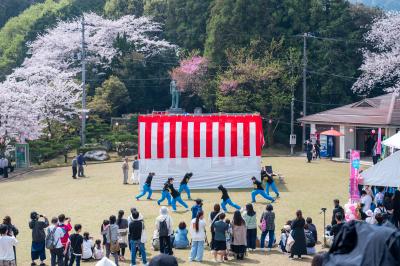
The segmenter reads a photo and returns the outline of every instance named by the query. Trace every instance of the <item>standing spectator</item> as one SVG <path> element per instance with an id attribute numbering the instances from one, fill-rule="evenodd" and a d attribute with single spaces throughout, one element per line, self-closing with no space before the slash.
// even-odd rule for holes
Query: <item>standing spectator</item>
<path id="1" fill-rule="evenodd" d="M 61 243 L 63 247 L 64 251 L 64 265 L 68 266 L 69 256 L 69 233 L 72 229 L 71 220 L 70 218 L 66 218 L 64 214 L 60 214 L 58 217 L 58 227 L 62 229 L 64 234 L 64 235 L 61 239 Z M 66 225 L 65 223 L 66 221 Z"/>
<path id="2" fill-rule="evenodd" d="M 64 248 L 61 242 L 62 237 L 64 236 L 64 232 L 62 228 L 58 227 L 58 221 L 57 217 L 53 217 L 51 220 L 51 224 L 47 229 L 47 234 L 46 241 L 53 241 L 50 245 L 52 248 L 50 249 L 51 259 L 51 266 L 64 266 Z M 48 243 L 46 243 L 46 246 L 49 247 Z"/>
<path id="3" fill-rule="evenodd" d="M 168 183 L 169 183 L 168 187 L 171 195 L 172 197 L 172 203 L 171 201 L 173 212 L 177 211 L 176 210 L 176 202 L 179 202 L 184 208 L 185 206 L 186 211 L 188 211 L 188 205 L 182 200 L 180 192 L 175 189 L 173 185 L 174 178 L 168 178 Z"/>
<path id="4" fill-rule="evenodd" d="M 194 261 L 201 262 L 203 258 L 204 248 L 205 236 L 205 232 L 206 224 L 204 220 L 204 214 L 202 210 L 197 213 L 196 218 L 192 219 L 190 229 L 190 231 L 192 239 L 192 244 L 191 251 L 189 259 L 190 262 Z"/>
<path id="5" fill-rule="evenodd" d="M 261 233 L 260 246 L 262 250 L 264 250 L 265 244 L 265 240 L 267 235 L 269 236 L 268 247 L 268 249 L 270 252 L 275 238 L 275 214 L 273 211 L 273 207 L 271 204 L 267 204 L 266 211 L 265 210 L 261 217 L 260 221 L 262 234 Z"/>
<path id="6" fill-rule="evenodd" d="M 344 224 L 343 221 L 343 217 L 341 213 L 336 213 L 335 217 L 336 223 L 336 224 L 332 226 L 331 233 L 335 238 L 339 232 Z"/>
<path id="7" fill-rule="evenodd" d="M 143 239 L 143 235 L 145 234 L 144 227 L 144 223 L 138 212 L 136 210 L 132 212 L 132 221 L 129 225 L 129 241 L 131 249 L 131 265 L 136 265 L 136 249 L 138 249 L 141 255 L 143 264 L 147 266 L 147 261 L 145 247 Z"/>
<path id="8" fill-rule="evenodd" d="M 16 259 L 14 251 L 14 249 L 18 242 L 14 236 L 11 236 L 7 235 L 7 226 L 0 224 L 0 265 L 9 266 L 16 266 Z"/>
<path id="9" fill-rule="evenodd" d="M 78 170 L 78 177 L 82 177 L 86 176 L 84 174 L 84 169 L 83 165 L 86 165 L 86 161 L 84 157 L 83 153 L 81 153 L 77 156 Z"/>
<path id="10" fill-rule="evenodd" d="M 227 246 L 226 245 L 226 232 L 227 232 L 229 228 L 228 224 L 226 224 L 224 220 L 225 218 L 225 213 L 221 213 L 219 216 L 219 220 L 214 223 L 213 228 L 215 234 L 214 237 L 213 252 L 214 258 L 214 262 L 218 262 L 217 258 L 218 254 L 220 257 L 220 262 L 223 262 L 223 259 L 226 253 Z"/>
<path id="11" fill-rule="evenodd" d="M 177 231 L 175 232 L 173 246 L 177 249 L 184 249 L 188 247 L 189 245 L 189 241 L 187 237 L 188 231 L 186 227 L 186 223 L 182 221 L 179 224 Z"/>
<path id="12" fill-rule="evenodd" d="M 160 210 L 160 214 L 156 219 L 155 225 L 159 235 L 160 249 L 160 253 L 162 253 L 172 255 L 173 253 L 171 245 L 171 239 L 170 237 L 173 233 L 173 225 L 171 216 L 168 214 L 168 210 L 167 207 L 163 206 Z"/>
<path id="13" fill-rule="evenodd" d="M 17 236 L 19 233 L 18 229 L 13 225 L 11 221 L 11 217 L 9 216 L 5 216 L 3 220 L 3 224 L 7 227 L 7 234 L 8 236 L 12 236 L 17 237 Z M 15 261 L 16 259 L 16 251 L 15 246 L 13 247 L 14 251 Z"/>
<path id="14" fill-rule="evenodd" d="M 392 218 L 394 225 L 398 228 L 400 228 L 400 190 L 396 190 L 393 199 L 393 220 Z"/>
<path id="15" fill-rule="evenodd" d="M 256 248 L 257 232 L 257 222 L 256 213 L 254 210 L 253 205 L 250 203 L 246 205 L 246 210 L 243 214 L 243 219 L 244 219 L 247 231 L 246 233 L 247 239 L 247 248 L 252 250 L 253 252 Z"/>
<path id="16" fill-rule="evenodd" d="M 266 194 L 266 192 L 265 192 L 261 182 L 256 179 L 257 178 L 253 176 L 252 179 L 251 177 L 253 184 L 253 188 L 254 186 L 252 193 L 251 192 L 252 203 L 255 203 L 256 201 L 256 196 L 260 194 L 262 196 L 266 199 L 270 200 L 272 202 L 276 201 L 273 198 Z"/>
<path id="17" fill-rule="evenodd" d="M 312 219 L 311 217 L 307 217 L 306 219 L 306 223 L 310 232 L 311 232 L 314 238 L 314 239 L 316 243 L 318 241 L 317 234 L 316 226 L 312 223 Z"/>
<path id="18" fill-rule="evenodd" d="M 307 162 L 310 163 L 311 163 L 312 159 L 312 155 L 313 149 L 314 148 L 312 142 L 309 140 L 308 139 L 305 143 L 305 147 L 307 158 Z"/>
<path id="19" fill-rule="evenodd" d="M 88 261 L 92 259 L 93 257 L 93 251 L 94 245 L 92 239 L 87 231 L 83 234 L 82 253 L 82 261 Z"/>
<path id="20" fill-rule="evenodd" d="M 317 139 L 315 145 L 314 143 L 314 147 L 316 154 L 316 159 L 319 159 L 317 158 L 321 159 L 320 151 L 321 147 L 320 141 Z"/>
<path id="21" fill-rule="evenodd" d="M 214 238 L 215 234 L 214 229 L 213 227 L 215 222 L 219 220 L 219 216 L 224 212 L 222 212 L 219 204 L 215 204 L 213 209 L 215 209 L 210 213 L 209 217 L 209 221 L 211 230 L 211 241 L 210 246 L 211 250 L 213 250 L 214 244 Z"/>
<path id="22" fill-rule="evenodd" d="M 195 201 L 195 205 L 191 207 L 192 215 L 192 219 L 195 219 L 197 217 L 197 213 L 200 211 L 202 211 L 202 205 L 203 207 L 202 199 L 196 199 Z"/>
<path id="23" fill-rule="evenodd" d="M 331 224 L 332 226 L 336 224 L 335 216 L 338 212 L 342 214 L 342 217 L 344 217 L 344 209 L 340 206 L 338 198 L 333 200 L 334 206 L 332 217 Z"/>
<path id="24" fill-rule="evenodd" d="M 4 171 L 3 167 L 4 163 L 4 160 L 2 156 L 0 154 L 0 175 L 3 175 Z"/>
<path id="25" fill-rule="evenodd" d="M 77 157 L 74 157 L 72 160 L 72 175 L 73 179 L 76 179 L 76 177 L 78 170 L 78 166 Z"/>
<path id="26" fill-rule="evenodd" d="M 116 223 L 116 218 L 113 214 L 109 219 L 109 226 L 105 227 L 107 228 L 101 233 L 106 236 L 106 246 L 105 244 L 106 250 L 106 257 L 109 258 L 110 254 L 114 257 L 114 261 L 117 266 L 119 265 L 118 262 L 119 261 L 118 257 L 119 247 L 118 250 L 112 250 L 112 246 L 113 247 L 119 246 L 118 241 L 118 226 Z"/>
<path id="27" fill-rule="evenodd" d="M 307 254 L 306 243 L 304 228 L 305 224 L 305 221 L 302 215 L 302 211 L 298 210 L 296 213 L 296 219 L 294 219 L 291 226 L 292 230 L 292 236 L 295 241 L 291 249 L 291 253 L 290 258 L 294 258 L 294 255 L 297 255 L 300 260 L 301 256 Z"/>
<path id="28" fill-rule="evenodd" d="M 222 195 L 221 200 L 222 198 L 221 206 L 225 213 L 226 212 L 228 211 L 226 207 L 227 204 L 233 207 L 237 210 L 240 210 L 241 208 L 240 206 L 234 203 L 233 203 L 228 194 L 227 190 L 223 185 L 219 185 L 218 188 L 222 193 Z"/>
<path id="29" fill-rule="evenodd" d="M 190 179 L 193 175 L 193 173 L 186 173 L 183 178 L 180 184 L 178 191 L 180 194 L 183 191 L 187 192 L 188 200 L 191 200 L 190 191 L 190 187 L 189 189 L 188 183 Z"/>
<path id="30" fill-rule="evenodd" d="M 232 235 L 233 241 L 231 247 L 232 247 L 232 251 L 236 254 L 236 258 L 240 260 L 244 260 L 244 255 L 246 251 L 246 245 L 248 245 L 246 242 L 246 224 L 240 213 L 240 211 L 235 211 L 233 218 L 232 231 Z"/>
<path id="31" fill-rule="evenodd" d="M 371 209 L 372 198 L 364 189 L 361 193 L 361 197 L 360 201 L 363 205 L 362 207 L 362 211 L 365 213 L 369 210 Z"/>
<path id="32" fill-rule="evenodd" d="M 128 184 L 129 167 L 129 164 L 128 157 L 126 157 L 125 156 L 124 161 L 122 165 L 123 177 L 123 184 Z"/>
<path id="33" fill-rule="evenodd" d="M 71 234 L 70 239 L 71 255 L 71 259 L 69 265 L 69 266 L 73 265 L 76 260 L 76 266 L 80 266 L 80 262 L 82 258 L 82 254 L 83 246 L 82 248 L 83 242 L 83 238 L 80 234 L 82 227 L 80 224 L 75 224 L 74 228 L 75 232 L 74 234 Z"/>
<path id="34" fill-rule="evenodd" d="M 40 259 L 41 262 L 40 265 L 43 266 L 45 265 L 44 261 L 46 260 L 45 247 L 45 243 L 46 235 L 44 229 L 48 227 L 49 226 L 49 222 L 47 218 L 43 215 L 39 215 L 37 212 L 33 211 L 30 215 L 31 220 L 29 223 L 29 227 L 32 231 L 32 236 L 31 257 L 32 261 L 31 265 L 36 265 L 35 260 Z M 41 222 L 40 218 L 44 218 Z"/>
<path id="35" fill-rule="evenodd" d="M 125 261 L 125 252 L 126 248 L 128 245 L 128 220 L 124 218 L 123 219 L 124 213 L 123 209 L 118 212 L 117 226 L 118 224 L 118 240 L 120 248 L 119 257 L 120 260 Z"/>
<path id="36" fill-rule="evenodd" d="M 132 183 L 135 184 L 139 184 L 139 161 L 137 156 L 135 156 L 132 165 L 133 172 L 132 173 Z"/>
<path id="37" fill-rule="evenodd" d="M 4 178 L 8 178 L 8 170 L 9 162 L 7 158 L 8 157 L 4 157 L 3 162 L 3 176 Z"/>
<path id="38" fill-rule="evenodd" d="M 151 186 L 152 180 L 155 174 L 155 173 L 150 172 L 147 178 L 146 179 L 145 184 L 143 186 L 142 192 L 138 195 L 136 197 L 137 201 L 138 200 L 142 197 L 147 193 L 148 193 L 147 199 L 151 199 L 151 196 L 153 192 L 151 188 Z"/>

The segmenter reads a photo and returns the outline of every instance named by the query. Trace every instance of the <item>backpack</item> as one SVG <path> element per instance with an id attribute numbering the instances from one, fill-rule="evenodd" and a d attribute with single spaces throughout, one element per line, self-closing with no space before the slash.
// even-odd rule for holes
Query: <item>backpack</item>
<path id="1" fill-rule="evenodd" d="M 169 232 L 168 227 L 166 220 L 166 217 L 164 220 L 159 222 L 159 237 L 164 237 L 169 236 Z"/>
<path id="2" fill-rule="evenodd" d="M 55 240 L 55 232 L 57 228 L 58 227 L 53 227 L 55 228 L 51 231 L 48 231 L 48 233 L 45 239 L 45 244 L 46 248 L 50 250 L 55 249 L 57 245 L 59 240 L 58 239 L 56 243 Z"/>

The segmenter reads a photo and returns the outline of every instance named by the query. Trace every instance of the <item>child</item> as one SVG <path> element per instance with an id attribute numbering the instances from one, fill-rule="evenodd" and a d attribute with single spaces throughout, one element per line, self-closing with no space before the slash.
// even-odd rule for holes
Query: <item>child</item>
<path id="1" fill-rule="evenodd" d="M 283 253 L 287 253 L 288 251 L 287 249 L 286 251 L 286 246 L 287 242 L 290 232 L 291 228 L 290 226 L 286 224 L 281 231 L 281 241 L 280 239 L 279 246 L 280 248 Z"/>
<path id="2" fill-rule="evenodd" d="M 82 255 L 82 261 L 88 261 L 92 259 L 93 257 L 93 242 L 91 237 L 90 237 L 88 232 L 85 232 L 83 235 L 83 241 L 82 248 L 83 246 Z"/>
<path id="3" fill-rule="evenodd" d="M 165 182 L 163 187 L 161 197 L 157 202 L 158 205 L 160 205 L 166 198 L 168 202 L 168 205 L 171 205 L 171 196 L 169 192 L 169 183 L 167 182 Z"/>
<path id="4" fill-rule="evenodd" d="M 180 194 L 183 190 L 187 193 L 188 199 L 189 200 L 191 200 L 190 192 L 190 188 L 188 187 L 188 183 L 190 179 L 193 175 L 193 173 L 186 173 L 183 178 L 180 184 L 180 186 L 178 191 Z"/>
<path id="5" fill-rule="evenodd" d="M 196 199 L 195 202 L 196 204 L 191 208 L 192 214 L 192 219 L 195 219 L 197 215 L 198 212 L 201 211 L 202 211 L 202 200 L 200 199 Z"/>
<path id="6" fill-rule="evenodd" d="M 103 222 L 101 226 L 101 233 L 105 231 L 108 228 L 109 224 L 109 220 L 103 220 Z M 104 234 L 102 234 L 103 238 L 102 244 L 103 242 L 103 248 L 104 248 L 106 243 L 107 243 L 106 235 Z"/>
<path id="7" fill-rule="evenodd" d="M 170 193 L 172 197 L 172 206 L 173 212 L 176 212 L 176 202 L 178 202 L 187 209 L 185 210 L 188 211 L 188 206 L 182 199 L 179 192 L 174 188 L 173 183 L 174 179 L 172 178 L 168 178 L 168 186 Z"/>
<path id="8" fill-rule="evenodd" d="M 98 238 L 95 242 L 94 250 L 93 254 L 93 258 L 96 260 L 101 260 L 104 256 L 104 252 L 101 244 L 101 240 L 99 239 Z"/>
<path id="9" fill-rule="evenodd" d="M 225 223 L 228 224 L 228 230 L 226 232 L 226 243 L 227 249 L 225 257 L 224 255 L 224 260 L 228 260 L 228 256 L 230 256 L 231 245 L 232 241 L 232 226 L 230 220 L 231 219 L 225 219 Z"/>
<path id="10" fill-rule="evenodd" d="M 226 204 L 227 206 L 227 204 L 233 207 L 238 210 L 242 209 L 241 208 L 240 206 L 232 202 L 229 196 L 226 188 L 225 188 L 222 184 L 218 186 L 218 188 L 222 193 L 222 195 L 221 200 L 222 198 L 221 206 L 224 212 L 227 212 Z"/>
<path id="11" fill-rule="evenodd" d="M 150 200 L 153 190 L 152 192 L 151 186 L 152 180 L 155 175 L 155 173 L 150 172 L 147 178 L 146 179 L 144 186 L 143 184 L 143 189 L 141 193 L 140 194 L 136 196 L 137 201 L 138 200 L 142 197 L 147 193 L 148 193 L 147 199 Z"/>
<path id="12" fill-rule="evenodd" d="M 74 227 L 75 233 L 73 234 L 69 237 L 70 241 L 71 255 L 71 259 L 69 265 L 70 266 L 72 266 L 73 265 L 75 260 L 76 260 L 76 265 L 79 266 L 80 266 L 80 263 L 82 256 L 83 237 L 80 234 L 82 227 L 80 224 L 76 224 Z"/>

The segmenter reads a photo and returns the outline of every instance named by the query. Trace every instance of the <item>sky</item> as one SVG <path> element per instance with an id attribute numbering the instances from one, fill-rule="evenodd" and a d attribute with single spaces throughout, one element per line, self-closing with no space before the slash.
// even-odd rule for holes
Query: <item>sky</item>
<path id="1" fill-rule="evenodd" d="M 377 6 L 382 8 L 386 10 L 395 10 L 400 11 L 400 0 L 350 0 L 351 2 L 358 3 L 363 3 L 367 5 L 373 6 Z"/>

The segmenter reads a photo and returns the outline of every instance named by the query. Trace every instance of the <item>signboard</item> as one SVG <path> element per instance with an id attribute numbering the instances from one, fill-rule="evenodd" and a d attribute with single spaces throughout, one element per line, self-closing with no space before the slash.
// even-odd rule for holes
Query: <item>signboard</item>
<path id="1" fill-rule="evenodd" d="M 320 153 L 321 157 L 328 157 L 327 140 L 327 136 L 325 135 L 320 135 L 320 145 L 321 145 L 320 149 Z"/>
<path id="2" fill-rule="evenodd" d="M 296 145 L 297 139 L 297 138 L 296 134 L 291 134 L 290 137 L 290 143 L 288 144 L 292 145 Z"/>
<path id="3" fill-rule="evenodd" d="M 29 145 L 27 144 L 16 144 L 15 149 L 15 153 L 16 167 L 19 168 L 28 168 L 30 164 L 29 161 Z"/>
<path id="4" fill-rule="evenodd" d="M 357 201 L 359 201 L 358 180 L 358 174 L 360 166 L 360 151 L 356 150 L 350 150 L 350 175 L 349 190 L 350 198 L 353 203 Z"/>

